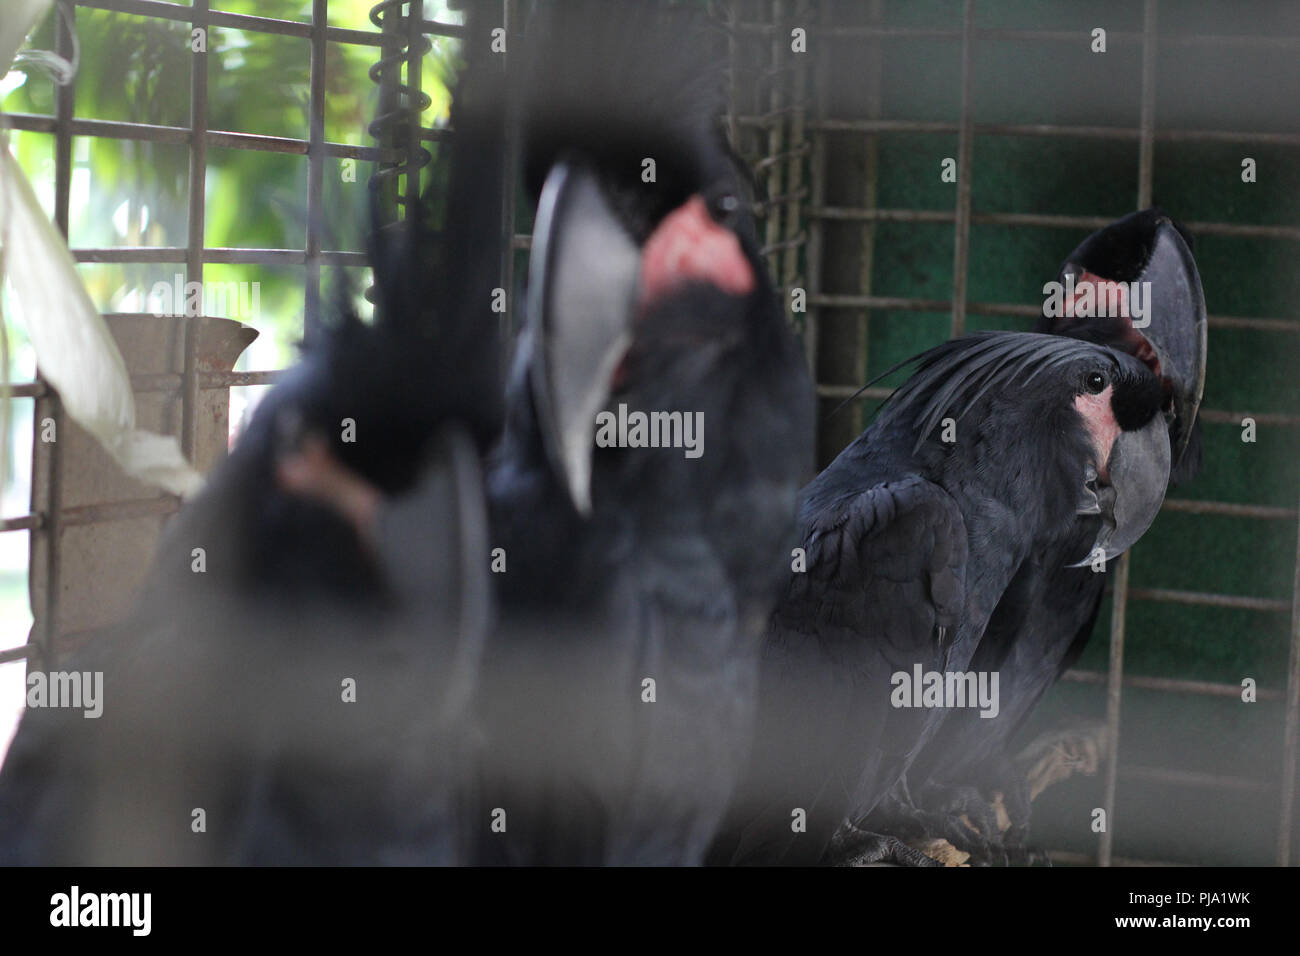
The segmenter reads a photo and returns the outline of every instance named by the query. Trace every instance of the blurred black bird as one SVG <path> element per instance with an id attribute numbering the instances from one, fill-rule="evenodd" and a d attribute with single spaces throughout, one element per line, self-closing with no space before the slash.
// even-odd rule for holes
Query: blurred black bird
<path id="1" fill-rule="evenodd" d="M 997 688 L 965 678 L 989 621 L 1028 556 L 1072 538 L 1079 513 L 1097 515 L 1089 536 L 1067 555 L 1070 562 L 1085 560 L 1096 550 L 1111 559 L 1131 545 L 1151 522 L 1162 500 L 1171 458 L 1160 382 L 1147 366 L 1129 354 L 1079 341 L 1034 333 L 983 333 L 945 343 L 919 356 L 917 372 L 887 401 L 877 420 L 804 490 L 799 519 L 807 570 L 795 569 L 765 639 L 759 727 L 751 767 L 710 859 L 720 863 L 863 863 L 886 860 L 923 866 L 933 861 L 889 833 L 868 830 L 860 824 L 901 786 L 903 804 L 910 805 L 905 774 L 956 704 L 987 712 L 997 707 Z M 922 687 L 940 688 L 933 698 Z"/>
<path id="2" fill-rule="evenodd" d="M 501 434 L 503 406 L 492 290 L 499 284 L 505 115 L 503 77 L 489 49 L 488 23 L 470 12 L 464 44 L 466 65 L 451 115 L 458 135 L 437 161 L 449 185 L 445 199 L 411 199 L 406 220 L 383 226 L 392 212 L 376 197 L 369 253 L 375 276 L 375 320 L 362 323 L 343 288 L 333 320 L 261 406 L 235 449 L 167 528 L 143 597 L 130 617 L 60 669 L 103 673 L 103 714 L 96 720 L 68 710 L 27 710 L 0 776 L 0 862 L 49 864 L 298 863 L 455 863 L 467 859 L 463 780 L 472 777 L 473 732 L 470 713 L 482 647 L 490 623 L 486 515 L 479 457 Z M 402 499 L 380 516 L 372 541 L 338 510 L 280 485 L 278 465 L 310 439 L 380 492 Z"/>
<path id="3" fill-rule="evenodd" d="M 1078 658 L 1095 626 L 1109 569 L 1071 566 L 1095 536 L 1099 517 L 1081 515 L 1068 535 L 1028 554 L 989 620 L 970 665 L 973 670 L 1000 673 L 1001 706 L 997 716 L 985 719 L 968 710 L 955 711 L 908 772 L 914 796 L 938 818 L 932 831 L 982 860 L 1005 858 L 1026 844 L 1030 804 L 1029 782 L 1009 747 L 1042 696 Z M 1170 485 L 1195 478 L 1201 464 L 1200 430 L 1196 418 L 1205 376 L 1206 309 L 1189 235 L 1160 209 L 1153 208 L 1130 215 L 1090 235 L 1069 255 L 1056 280 L 1074 285 L 1077 300 L 1085 291 L 1116 294 L 1119 308 L 1098 316 L 1096 308 L 1040 318 L 1036 330 L 1097 343 L 1137 357 L 1158 377 L 1165 392 L 1172 461 Z M 1132 282 L 1151 284 L 1138 291 L 1142 304 L 1128 301 Z M 1006 811 L 999 827 L 997 803 Z"/>
<path id="4" fill-rule="evenodd" d="M 482 861 L 503 863 L 695 864 L 712 837 L 748 750 L 755 702 L 758 640 L 788 566 L 798 487 L 811 462 L 813 399 L 805 364 L 760 256 L 745 175 L 719 130 L 722 85 L 715 30 L 688 10 L 639 2 L 620 4 L 615 18 L 597 3 L 540 4 L 529 26 L 523 89 L 524 173 L 538 206 L 529 277 L 527 327 L 518 348 L 503 443 L 494 455 L 489 478 L 493 543 L 505 565 L 496 576 L 502 621 L 488 654 Z"/>

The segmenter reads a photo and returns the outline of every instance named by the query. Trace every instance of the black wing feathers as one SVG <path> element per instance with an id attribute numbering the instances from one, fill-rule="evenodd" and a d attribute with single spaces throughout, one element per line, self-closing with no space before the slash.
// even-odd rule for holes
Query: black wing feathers
<path id="1" fill-rule="evenodd" d="M 715 860 L 740 863 L 817 862 L 843 819 L 865 815 L 883 794 L 879 781 L 893 779 L 887 767 L 897 764 L 908 735 L 897 733 L 897 717 L 891 718 L 891 674 L 920 662 L 941 663 L 940 629 L 956 629 L 964 613 L 967 540 L 962 514 L 947 492 L 922 478 L 908 478 L 805 507 L 806 573 L 792 575 L 788 593 L 774 614 L 765 651 L 761 684 L 763 713 L 749 775 L 733 818 L 731 837 L 715 849 Z M 791 813 L 798 808 L 807 812 L 807 832 L 793 832 Z"/>

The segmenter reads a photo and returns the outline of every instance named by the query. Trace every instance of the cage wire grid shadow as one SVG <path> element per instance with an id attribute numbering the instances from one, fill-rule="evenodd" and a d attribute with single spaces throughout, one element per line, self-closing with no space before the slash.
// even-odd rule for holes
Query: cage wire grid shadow
<path id="1" fill-rule="evenodd" d="M 1300 249 L 1300 128 L 1283 106 L 1300 97 L 1294 66 L 1266 95 L 1273 109 L 1196 109 L 1192 60 L 1223 49 L 1245 59 L 1244 77 L 1300 50 L 1300 23 L 1279 4 L 1256 3 L 1234 31 L 1166 2 L 1075 4 L 812 0 L 733 0 L 707 4 L 726 28 L 718 44 L 729 70 L 727 133 L 754 172 L 764 252 L 788 304 L 795 289 L 806 295 L 806 311 L 791 313 L 804 341 L 824 414 L 897 360 L 953 335 L 984 328 L 1027 328 L 1041 309 L 1040 287 L 1082 236 L 1133 209 L 1161 203 L 1194 233 L 1210 314 L 1210 366 L 1203 420 L 1208 473 L 1165 501 L 1164 514 L 1137 549 L 1114 565 L 1108 602 L 1085 657 L 1041 706 L 1035 730 L 1080 711 L 1100 720 L 1111 743 L 1096 775 L 1047 792 L 1035 810 L 1036 839 L 1061 863 L 1292 863 L 1297 737 L 1300 722 L 1300 532 L 1294 445 L 1300 410 L 1293 370 L 1300 355 L 1296 280 L 1287 276 L 1255 296 L 1241 289 Z M 183 24 L 302 38 L 311 46 L 308 136 L 297 138 L 209 128 L 209 54 L 192 56 L 188 125 L 164 126 L 76 117 L 76 84 L 57 88 L 53 115 L 8 114 L 12 128 L 53 137 L 56 224 L 67 237 L 74 136 L 171 143 L 189 150 L 188 241 L 181 247 L 72 248 L 78 263 L 158 263 L 183 265 L 186 282 L 201 281 L 207 264 L 290 266 L 303 269 L 305 338 L 319 320 L 322 266 L 364 266 L 364 254 L 325 248 L 323 178 L 330 158 L 373 163 L 399 205 L 429 157 L 425 147 L 455 134 L 409 118 L 424 108 L 422 60 L 430 37 L 458 37 L 458 25 L 427 18 L 422 2 L 380 1 L 360 29 L 330 26 L 328 0 L 311 0 L 309 21 L 228 13 L 206 0 L 187 6 L 153 0 L 59 0 L 70 16 L 56 27 L 56 51 L 68 56 L 77 9 L 108 11 Z M 208 147 L 302 155 L 308 167 L 304 248 L 215 248 L 203 245 Z M 64 528 L 172 513 L 178 502 L 167 496 L 59 507 L 62 461 L 56 444 L 37 464 L 32 512 L 0 519 L 0 532 L 30 531 L 48 585 L 32 604 L 36 621 L 29 643 L 0 653 L 0 661 L 51 667 L 79 635 L 57 633 Z M 325 136 L 326 46 L 332 42 L 373 48 L 380 104 L 375 147 L 331 142 Z M 178 395 L 182 448 L 193 457 L 199 390 L 270 383 L 280 370 L 213 373 L 199 368 L 196 316 L 185 322 L 183 371 L 135 379 L 137 391 Z M 516 204 L 512 143 L 502 231 L 510 239 L 502 267 L 505 288 L 517 289 L 530 244 L 527 211 Z M 851 439 L 890 389 L 879 385 L 835 418 L 819 418 L 818 455 L 823 466 Z M 57 395 L 39 379 L 12 387 L 13 401 L 35 401 L 60 424 Z M 526 29 L 526 2 L 482 0 L 499 8 L 508 39 Z M 1261 182 L 1243 186 L 1237 164 L 1242 156 L 1260 156 Z M 1211 169 L 1230 200 L 1196 202 Z M 1259 445 L 1239 441 L 1247 416 L 1261 429 Z M 1063 77 L 1040 87 L 1004 65 L 1022 61 L 1032 78 Z M 1258 682 L 1258 703 L 1241 704 L 1243 677 Z M 1107 829 L 1098 835 L 1088 825 L 1092 808 L 1105 809 Z M 1106 29 L 1107 53 L 1088 49 L 1095 27 Z M 956 160 L 956 183 L 939 178 L 943 159 Z M 793 31 L 803 31 L 806 53 L 794 50 Z M 1066 80 L 1084 84 L 1072 101 Z"/>

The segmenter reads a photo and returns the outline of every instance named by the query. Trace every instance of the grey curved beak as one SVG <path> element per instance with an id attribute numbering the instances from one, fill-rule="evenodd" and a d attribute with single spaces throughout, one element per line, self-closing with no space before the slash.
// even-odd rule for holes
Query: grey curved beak
<path id="1" fill-rule="evenodd" d="M 529 375 L 547 455 L 579 514 L 587 515 L 591 509 L 591 474 L 596 415 L 608 400 L 613 373 L 629 345 L 640 272 L 640 250 L 607 203 L 595 175 L 579 161 L 561 161 L 551 168 L 539 200 L 530 262 L 527 307 L 530 332 L 537 350 Z"/>
<path id="2" fill-rule="evenodd" d="M 1087 556 L 1068 567 L 1080 567 L 1092 563 L 1100 551 L 1108 562 L 1124 553 L 1146 532 L 1160 510 L 1167 490 L 1172 459 L 1168 429 L 1164 416 L 1156 414 L 1145 428 L 1130 432 L 1121 432 L 1113 444 L 1108 466 L 1109 484 L 1097 485 L 1094 471 L 1090 470 L 1084 499 L 1079 509 L 1079 514 L 1096 514 L 1101 518 L 1100 530 Z"/>
<path id="3" fill-rule="evenodd" d="M 1177 230 L 1167 218 L 1157 224 L 1151 256 L 1140 280 L 1150 282 L 1149 325 L 1139 329 L 1158 355 L 1163 373 L 1172 383 L 1174 411 L 1180 424 L 1173 454 L 1174 463 L 1180 460 L 1190 438 L 1204 390 L 1208 328 L 1204 296 L 1198 271 L 1190 250 Z"/>

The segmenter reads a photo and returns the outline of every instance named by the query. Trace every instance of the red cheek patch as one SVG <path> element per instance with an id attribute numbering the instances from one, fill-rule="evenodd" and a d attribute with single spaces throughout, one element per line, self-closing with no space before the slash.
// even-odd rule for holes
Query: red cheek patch
<path id="1" fill-rule="evenodd" d="M 1113 386 L 1108 386 L 1100 393 L 1095 395 L 1089 394 L 1076 395 L 1075 406 L 1083 418 L 1091 439 L 1096 456 L 1096 468 L 1099 476 L 1103 481 L 1108 480 L 1108 465 L 1113 445 L 1121 430 L 1114 416 L 1111 405 Z"/>
<path id="2" fill-rule="evenodd" d="M 703 200 L 698 196 L 694 196 L 662 221 L 646 242 L 642 252 L 640 304 L 643 309 L 687 283 L 706 282 L 729 294 L 739 296 L 751 293 L 755 284 L 754 273 L 744 255 L 737 236 L 712 219 Z"/>
<path id="3" fill-rule="evenodd" d="M 1075 281 L 1074 294 L 1066 305 L 1067 314 L 1070 314 L 1073 306 L 1083 294 L 1084 286 L 1092 285 L 1094 296 L 1094 310 L 1101 301 L 1118 303 L 1118 315 L 1131 320 L 1128 296 L 1129 289 L 1126 283 L 1107 280 L 1083 269 Z"/>

